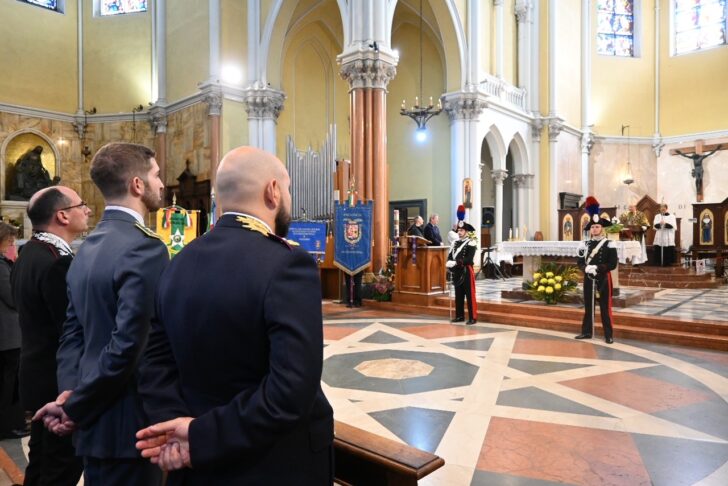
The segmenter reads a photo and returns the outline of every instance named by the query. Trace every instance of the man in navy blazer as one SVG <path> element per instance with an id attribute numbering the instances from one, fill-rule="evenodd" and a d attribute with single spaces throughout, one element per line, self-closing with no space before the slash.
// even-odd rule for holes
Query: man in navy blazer
<path id="1" fill-rule="evenodd" d="M 170 473 L 169 484 L 270 484 L 329 485 L 333 479 L 333 413 L 320 385 L 323 354 L 323 336 L 320 282 L 316 262 L 308 253 L 284 240 L 291 219 L 290 179 L 282 162 L 269 153 L 243 146 L 228 153 L 220 163 L 216 181 L 216 199 L 224 213 L 212 231 L 188 244 L 173 260 L 161 279 L 157 299 L 159 326 L 154 325 L 142 370 L 140 389 L 151 420 L 170 420 L 139 431 L 137 448 L 166 470 L 183 469 Z"/>
<path id="2" fill-rule="evenodd" d="M 135 447 L 135 431 L 148 424 L 137 389 L 138 364 L 145 349 L 154 308 L 154 294 L 159 278 L 169 261 L 167 249 L 159 237 L 144 226 L 144 217 L 161 206 L 163 185 L 153 151 L 141 145 L 126 143 L 110 143 L 101 148 L 92 161 L 91 178 L 104 196 L 106 207 L 100 222 L 82 245 L 72 263 L 67 276 L 69 305 L 57 355 L 59 398 L 40 409 L 35 418 L 43 418 L 47 427 L 59 434 L 73 432 L 76 451 L 84 460 L 84 481 L 87 486 L 107 485 L 157 485 L 161 478 L 160 470 L 141 458 Z"/>

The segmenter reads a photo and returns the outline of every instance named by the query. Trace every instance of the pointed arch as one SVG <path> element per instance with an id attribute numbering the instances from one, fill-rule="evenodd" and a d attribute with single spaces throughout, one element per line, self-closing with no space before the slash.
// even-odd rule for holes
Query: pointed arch
<path id="1" fill-rule="evenodd" d="M 508 148 L 512 155 L 515 174 L 524 174 L 529 172 L 530 163 L 529 163 L 527 146 L 523 138 L 519 132 L 516 132 L 510 142 Z"/>
<path id="2" fill-rule="evenodd" d="M 505 145 L 503 136 L 497 126 L 493 123 L 489 128 L 485 136 L 485 141 L 488 145 L 491 154 L 493 159 L 493 170 L 505 170 L 505 157 L 507 153 L 507 149 Z"/>

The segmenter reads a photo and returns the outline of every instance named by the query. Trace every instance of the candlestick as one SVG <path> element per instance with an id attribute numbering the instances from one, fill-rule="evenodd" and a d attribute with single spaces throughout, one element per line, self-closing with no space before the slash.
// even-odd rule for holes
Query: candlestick
<path id="1" fill-rule="evenodd" d="M 515 235 L 516 240 L 520 239 L 519 238 L 519 228 L 517 227 L 516 226 Z"/>
<path id="2" fill-rule="evenodd" d="M 512 238 L 512 232 L 513 234 L 512 228 L 509 228 L 509 240 L 513 239 Z"/>

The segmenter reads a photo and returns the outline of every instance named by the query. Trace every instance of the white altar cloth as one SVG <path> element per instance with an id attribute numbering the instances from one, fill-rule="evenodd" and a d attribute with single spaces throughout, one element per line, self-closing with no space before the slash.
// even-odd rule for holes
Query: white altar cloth
<path id="1" fill-rule="evenodd" d="M 512 256 L 560 256 L 577 257 L 580 248 L 585 248 L 585 241 L 509 241 L 499 243 L 497 246 L 498 255 L 504 256 L 507 254 L 512 261 Z M 633 264 L 639 264 L 645 261 L 640 243 L 635 241 L 619 241 L 609 240 L 609 246 L 617 250 L 619 262 L 624 264 L 628 259 Z"/>

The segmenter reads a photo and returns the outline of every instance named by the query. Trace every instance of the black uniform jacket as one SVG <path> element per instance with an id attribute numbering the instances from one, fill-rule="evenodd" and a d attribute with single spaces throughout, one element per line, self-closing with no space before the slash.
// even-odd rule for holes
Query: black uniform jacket
<path id="1" fill-rule="evenodd" d="M 148 425 L 137 390 L 137 367 L 146 345 L 154 306 L 154 293 L 161 275 L 170 260 L 167 249 L 160 239 L 138 225 L 132 215 L 117 210 L 107 210 L 96 228 L 81 246 L 69 269 L 67 278 L 69 305 L 58 352 L 58 390 L 74 390 L 63 409 L 79 428 L 75 433 L 77 455 L 101 458 L 140 458 L 135 446 L 135 432 Z"/>
<path id="2" fill-rule="evenodd" d="M 19 379 L 20 397 L 25 410 L 35 411 L 50 401 L 54 401 L 58 395 L 58 389 L 56 375 L 56 354 L 68 304 L 66 285 L 66 274 L 73 258 L 72 255 L 61 256 L 55 246 L 35 239 L 31 239 L 22 246 L 11 276 L 14 298 L 19 316 L 22 338 Z"/>
<path id="3" fill-rule="evenodd" d="M 456 262 L 456 265 L 450 269 L 452 273 L 454 284 L 462 281 L 466 267 L 474 265 L 474 257 L 477 251 L 477 243 L 474 241 L 466 238 L 455 241 L 451 247 L 448 256 L 448 260 L 452 260 Z M 465 247 L 458 251 L 463 244 Z"/>
<path id="4" fill-rule="evenodd" d="M 609 246 L 609 241 L 606 241 L 592 258 L 588 264 L 597 266 L 597 279 L 605 278 L 608 273 L 616 268 L 618 263 L 618 259 L 617 250 Z M 577 265 L 583 272 L 587 263 L 585 263 L 586 259 L 591 255 L 594 248 L 598 245 L 600 240 L 593 240 L 593 239 L 586 242 L 586 254 L 577 258 Z"/>
<path id="5" fill-rule="evenodd" d="M 297 247 L 290 247 L 280 238 L 244 228 L 235 214 L 224 214 L 211 232 L 191 242 L 173 260 L 161 280 L 157 300 L 159 324 L 155 322 L 142 369 L 141 391 L 152 421 L 166 420 L 181 415 L 196 417 L 190 424 L 190 447 L 192 468 L 170 475 L 170 484 L 320 484 L 330 482 L 329 471 L 323 471 L 320 482 L 296 474 L 319 463 L 322 455 L 328 459 L 333 438 L 333 412 L 320 386 L 323 354 L 323 338 L 320 279 L 315 261 L 307 252 Z"/>

